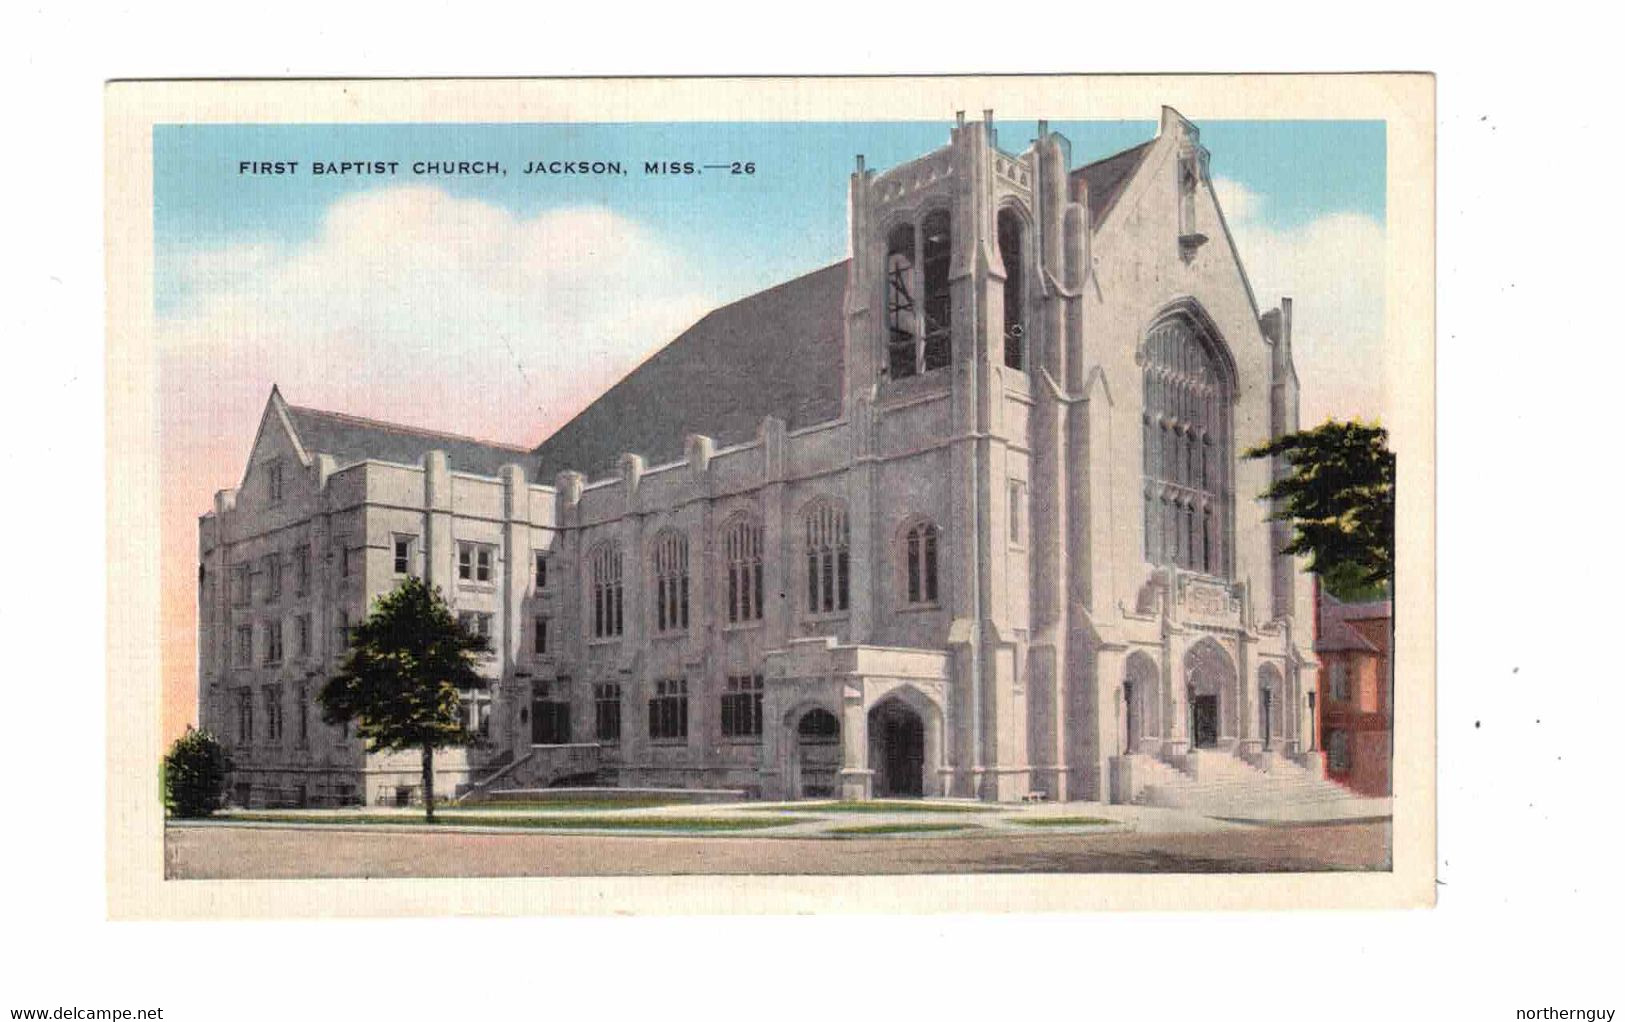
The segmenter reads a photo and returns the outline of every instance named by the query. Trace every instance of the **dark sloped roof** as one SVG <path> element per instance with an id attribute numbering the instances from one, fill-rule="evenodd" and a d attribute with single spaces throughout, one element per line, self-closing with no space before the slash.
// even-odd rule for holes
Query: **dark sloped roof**
<path id="1" fill-rule="evenodd" d="M 835 419 L 841 414 L 844 383 L 843 313 L 848 262 L 843 261 L 714 310 L 638 367 L 535 448 L 537 479 L 546 483 L 559 471 L 576 470 L 595 480 L 612 474 L 621 453 L 640 453 L 650 465 L 672 462 L 683 457 L 685 434 L 697 433 L 713 437 L 721 445 L 753 439 L 765 415 L 779 416 L 791 430 Z"/>
<path id="2" fill-rule="evenodd" d="M 506 464 L 526 464 L 530 459 L 527 449 L 337 413 L 288 405 L 287 412 L 294 429 L 307 452 L 330 454 L 340 466 L 370 459 L 416 465 L 429 450 L 445 450 L 451 470 L 493 476 Z"/>
<path id="3" fill-rule="evenodd" d="M 1352 650 L 1377 653 L 1379 648 L 1350 626 L 1351 621 L 1391 618 L 1391 604 L 1387 601 L 1375 601 L 1360 603 L 1344 603 L 1323 593 L 1320 619 L 1321 633 L 1313 645 L 1317 651 L 1331 652 Z"/>
<path id="4" fill-rule="evenodd" d="M 1072 171 L 1072 177 L 1086 181 L 1088 189 L 1088 212 L 1091 229 L 1096 229 L 1110 210 L 1149 150 L 1154 139 Z"/>

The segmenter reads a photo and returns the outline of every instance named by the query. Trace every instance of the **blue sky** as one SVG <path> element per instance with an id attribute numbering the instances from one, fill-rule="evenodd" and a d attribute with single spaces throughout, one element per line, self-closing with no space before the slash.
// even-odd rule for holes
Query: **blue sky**
<path id="1" fill-rule="evenodd" d="M 359 192 L 409 182 L 431 182 L 451 195 L 479 199 L 523 218 L 560 207 L 602 206 L 647 225 L 726 300 L 842 258 L 846 249 L 845 188 L 855 153 L 864 153 L 870 167 L 883 169 L 946 143 L 947 122 L 795 123 L 391 125 L 161 125 L 154 132 L 156 277 L 159 312 L 169 313 L 190 298 L 177 253 L 244 243 L 294 246 L 315 237 L 331 204 Z M 1347 211 L 1384 223 L 1385 136 L 1382 122 L 1199 121 L 1215 177 L 1236 182 L 1258 197 L 1261 224 L 1288 231 L 1331 213 Z M 1153 121 L 1051 122 L 1071 140 L 1073 165 L 1089 162 L 1153 137 Z M 521 169 L 535 158 L 620 160 L 630 172 L 622 177 L 524 176 Z M 748 177 L 709 171 L 698 177 L 645 176 L 640 168 L 647 159 L 756 162 L 756 174 Z M 404 172 L 413 159 L 502 161 L 506 177 L 416 178 Z M 393 177 L 310 176 L 306 168 L 314 160 L 400 160 L 402 173 Z M 301 160 L 300 173 L 284 176 L 244 176 L 236 171 L 243 159 Z M 1033 122 L 999 122 L 1000 147 L 1019 152 L 1036 133 Z"/>

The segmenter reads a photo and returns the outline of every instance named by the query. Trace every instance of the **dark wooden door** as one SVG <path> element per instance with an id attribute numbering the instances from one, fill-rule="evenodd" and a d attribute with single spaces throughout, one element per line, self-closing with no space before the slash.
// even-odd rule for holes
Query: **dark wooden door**
<path id="1" fill-rule="evenodd" d="M 1193 699 L 1193 742 L 1197 748 L 1209 748 L 1217 746 L 1219 726 L 1218 697 L 1214 695 L 1200 695 Z"/>
<path id="2" fill-rule="evenodd" d="M 924 737 L 923 724 L 918 717 L 910 715 L 889 718 L 885 724 L 885 736 L 886 774 L 889 790 L 887 794 L 902 796 L 923 796 Z"/>

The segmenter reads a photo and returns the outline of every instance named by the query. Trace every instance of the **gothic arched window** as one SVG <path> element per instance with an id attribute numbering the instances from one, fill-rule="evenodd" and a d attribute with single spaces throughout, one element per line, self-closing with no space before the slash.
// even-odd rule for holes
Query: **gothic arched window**
<path id="1" fill-rule="evenodd" d="M 656 631 L 663 632 L 687 630 L 689 618 L 689 564 L 687 536 L 675 531 L 665 531 L 657 537 L 654 549 L 654 558 L 656 617 Z"/>
<path id="2" fill-rule="evenodd" d="M 805 515 L 806 537 L 806 565 L 808 610 L 813 613 L 830 613 L 846 611 L 849 605 L 849 572 L 850 566 L 848 517 L 843 507 L 826 500 L 821 500 L 812 506 Z"/>
<path id="3" fill-rule="evenodd" d="M 618 543 L 603 542 L 593 549 L 590 559 L 592 586 L 592 633 L 595 638 L 619 637 L 623 631 L 622 555 Z"/>
<path id="4" fill-rule="evenodd" d="M 726 524 L 724 532 L 724 550 L 727 563 L 727 620 L 731 623 L 760 620 L 763 615 L 763 526 L 743 515 L 739 515 Z"/>
<path id="5" fill-rule="evenodd" d="M 908 529 L 905 536 L 904 555 L 906 583 L 905 588 L 908 604 L 932 604 L 938 601 L 938 530 L 932 523 L 923 521 L 915 524 Z"/>
<path id="6" fill-rule="evenodd" d="M 1148 561 L 1224 577 L 1231 571 L 1228 544 L 1229 500 L 1227 470 L 1230 455 L 1229 422 L 1230 384 L 1211 340 L 1188 319 L 1181 315 L 1162 319 L 1148 334 L 1144 348 L 1143 414 L 1144 518 L 1145 553 Z"/>
<path id="7" fill-rule="evenodd" d="M 1020 215 L 1013 209 L 1007 208 L 999 210 L 997 220 L 997 237 L 999 252 L 1005 273 L 1003 292 L 1004 364 L 1009 368 L 1024 369 L 1026 360 L 1026 340 L 1028 333 L 1024 264 L 1024 231 Z"/>

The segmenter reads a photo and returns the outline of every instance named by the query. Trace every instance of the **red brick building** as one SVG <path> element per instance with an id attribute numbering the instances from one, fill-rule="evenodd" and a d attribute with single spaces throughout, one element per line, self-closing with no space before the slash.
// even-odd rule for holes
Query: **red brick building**
<path id="1" fill-rule="evenodd" d="M 1317 589 L 1315 650 L 1320 661 L 1319 743 L 1324 750 L 1327 776 L 1361 794 L 1371 796 L 1391 795 L 1392 710 L 1391 691 L 1392 606 L 1389 600 L 1347 603 Z"/>

